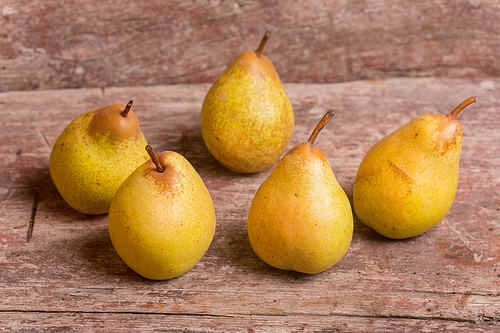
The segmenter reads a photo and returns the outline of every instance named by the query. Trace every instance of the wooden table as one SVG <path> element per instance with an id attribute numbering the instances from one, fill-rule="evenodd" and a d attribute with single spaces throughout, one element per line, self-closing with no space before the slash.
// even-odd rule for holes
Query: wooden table
<path id="1" fill-rule="evenodd" d="M 306 275 L 273 269 L 254 254 L 247 238 L 246 217 L 254 194 L 271 170 L 251 175 L 234 174 L 222 167 L 208 152 L 201 137 L 199 119 L 202 101 L 210 85 L 204 84 L 0 93 L 0 296 L 0 327 L 15 331 L 105 331 L 274 332 L 306 331 L 335 332 L 367 331 L 476 332 L 500 332 L 500 79 L 459 79 L 408 78 L 328 84 L 285 84 L 295 111 L 296 125 L 290 147 L 307 139 L 314 126 L 327 109 L 333 108 L 337 114 L 315 142 L 328 156 L 334 172 L 350 199 L 357 168 L 362 158 L 372 144 L 418 115 L 431 112 L 447 113 L 469 96 L 476 95 L 478 100 L 459 115 L 464 134 L 458 190 L 454 204 L 446 218 L 431 231 L 409 240 L 390 240 L 380 236 L 355 218 L 354 236 L 348 253 L 337 265 L 318 275 Z M 108 237 L 107 216 L 87 216 L 77 213 L 64 202 L 53 185 L 48 169 L 51 146 L 68 123 L 81 113 L 113 103 L 124 103 L 134 99 L 134 110 L 139 117 L 144 134 L 156 151 L 173 150 L 183 153 L 204 179 L 214 201 L 217 218 L 215 237 L 207 253 L 193 269 L 178 278 L 162 282 L 145 280 L 128 268 L 117 255 Z M 37 192 L 38 196 L 33 236 L 30 243 L 25 240 Z"/>

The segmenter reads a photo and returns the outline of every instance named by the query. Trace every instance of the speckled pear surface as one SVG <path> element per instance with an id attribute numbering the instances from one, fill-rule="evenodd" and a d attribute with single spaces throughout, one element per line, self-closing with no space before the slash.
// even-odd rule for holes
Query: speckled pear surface
<path id="1" fill-rule="evenodd" d="M 426 114 L 416 118 L 382 139 L 369 150 L 360 164 L 355 180 L 353 194 L 353 204 L 356 214 L 361 221 L 386 237 L 397 239 L 410 238 L 421 234 L 432 228 L 446 216 L 453 203 L 458 183 L 459 162 L 462 140 L 462 129 L 460 123 L 452 117 L 442 114 Z"/>
<path id="2" fill-rule="evenodd" d="M 135 114 L 130 110 L 126 117 L 120 116 L 126 106 L 122 104 L 114 104 L 104 108 L 82 114 L 73 120 L 60 135 L 52 149 L 49 166 L 50 174 L 53 181 L 60 194 L 69 205 L 79 212 L 86 214 L 104 214 L 108 211 L 115 192 L 126 177 L 141 164 L 150 157 L 144 149 L 147 143 L 139 127 L 139 123 Z"/>
<path id="3" fill-rule="evenodd" d="M 216 159 L 227 168 L 233 171 L 243 173 L 253 173 L 262 171 L 272 166 L 283 154 L 290 140 L 293 131 L 294 121 L 293 109 L 274 66 L 268 58 L 253 51 L 246 51 L 236 58 L 214 84 L 209 91 L 204 101 L 201 116 L 201 123 L 202 135 L 207 148 Z"/>
<path id="4" fill-rule="evenodd" d="M 108 217 L 109 234 L 114 247 L 124 262 L 137 273 L 148 279 L 163 280 L 176 277 L 188 271 L 201 259 L 211 243 L 215 231 L 216 221 L 214 208 L 210 194 L 197 172 L 185 158 L 174 152 L 163 152 L 158 155 L 158 159 L 165 170 L 159 173 L 153 161 L 149 160 L 134 171 L 123 183 L 118 190 L 113 200 Z"/>
<path id="5" fill-rule="evenodd" d="M 274 169 L 257 191 L 250 208 L 247 224 L 248 236 L 253 250 L 263 261 L 276 268 L 312 274 L 321 272 L 331 267 L 343 258 L 349 248 L 353 233 L 353 218 L 351 206 L 345 193 L 337 181 L 326 156 L 319 148 L 307 141 L 292 148 L 278 163 Z"/>

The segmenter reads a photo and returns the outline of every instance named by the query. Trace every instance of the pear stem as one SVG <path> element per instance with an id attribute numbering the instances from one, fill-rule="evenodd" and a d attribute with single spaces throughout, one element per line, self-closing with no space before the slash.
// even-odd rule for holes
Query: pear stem
<path id="1" fill-rule="evenodd" d="M 127 117 L 128 114 L 131 109 L 131 108 L 133 104 L 133 100 L 130 100 L 126 106 L 124 110 L 124 111 L 121 112 L 121 116 L 126 117 Z"/>
<path id="2" fill-rule="evenodd" d="M 259 59 L 262 54 L 264 48 L 268 40 L 270 35 L 270 31 L 266 31 L 266 32 L 263 37 L 259 46 L 255 52 L 258 58 L 259 56 Z"/>
<path id="3" fill-rule="evenodd" d="M 464 101 L 459 105 L 449 114 L 447 116 L 450 120 L 454 120 L 455 118 L 464 108 L 473 103 L 476 102 L 476 98 L 477 97 L 474 96 L 470 97 Z"/>
<path id="4" fill-rule="evenodd" d="M 152 146 L 148 145 L 145 148 L 149 155 L 150 155 L 151 159 L 156 166 L 158 171 L 160 173 L 164 171 L 164 169 L 162 165 L 160 163 L 156 155 Z"/>
<path id="5" fill-rule="evenodd" d="M 308 138 L 308 143 L 313 144 L 314 144 L 315 141 L 319 133 L 324 127 L 331 119 L 334 115 L 334 114 L 333 110 L 329 110 L 323 117 L 317 125 L 311 135 L 309 139 Z"/>

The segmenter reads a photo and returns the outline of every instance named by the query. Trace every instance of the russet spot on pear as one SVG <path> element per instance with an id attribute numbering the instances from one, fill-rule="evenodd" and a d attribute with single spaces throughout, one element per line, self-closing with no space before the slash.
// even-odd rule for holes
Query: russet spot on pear
<path id="1" fill-rule="evenodd" d="M 49 164 L 50 175 L 57 189 L 65 201 L 76 210 L 85 214 L 104 214 L 108 212 L 111 202 L 116 191 L 126 177 L 141 164 L 149 158 L 148 154 L 144 151 L 144 146 L 148 144 L 141 131 L 137 117 L 131 109 L 132 100 L 127 105 L 119 104 L 110 105 L 101 109 L 84 113 L 73 120 L 65 129 L 58 138 L 52 149 Z"/>
<path id="2" fill-rule="evenodd" d="M 369 149 L 360 165 L 355 180 L 353 192 L 353 204 L 355 213 L 362 222 L 388 238 L 401 239 L 417 236 L 431 229 L 445 217 L 450 209 L 455 197 L 458 181 L 459 161 L 462 142 L 462 129 L 460 124 L 455 118 L 461 110 L 475 101 L 475 97 L 471 97 L 462 103 L 449 114 L 426 114 L 418 117 L 382 139 Z"/>

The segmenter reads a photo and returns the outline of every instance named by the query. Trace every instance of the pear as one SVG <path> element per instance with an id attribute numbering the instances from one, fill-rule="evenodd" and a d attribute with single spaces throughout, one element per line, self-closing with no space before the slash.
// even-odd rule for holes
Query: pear
<path id="1" fill-rule="evenodd" d="M 240 173 L 256 173 L 269 168 L 282 156 L 290 140 L 294 125 L 294 116 L 292 107 L 273 64 L 262 52 L 270 34 L 266 32 L 257 50 L 244 52 L 237 57 L 228 67 L 213 85 L 207 94 L 202 107 L 201 118 L 201 127 L 203 139 L 208 150 L 220 163 L 230 170 Z"/>
<path id="2" fill-rule="evenodd" d="M 51 151 L 49 167 L 51 177 L 57 189 L 66 202 L 77 211 L 86 214 L 103 214 L 107 213 L 116 190 L 127 176 L 140 165 L 150 158 L 143 148 L 147 143 L 141 131 L 137 117 L 131 109 L 133 103 L 131 100 L 127 105 L 115 104 L 96 110 L 87 112 L 74 119 L 59 136 Z"/>
<path id="3" fill-rule="evenodd" d="M 446 216 L 453 203 L 457 187 L 462 135 L 461 125 L 455 118 L 461 110 L 475 101 L 475 97 L 470 97 L 447 115 L 434 113 L 421 115 L 382 139 L 372 146 L 361 162 L 355 180 L 353 192 L 353 202 L 354 210 L 359 219 L 382 235 L 394 239 L 410 238 L 422 234 L 435 226 Z"/>
<path id="4" fill-rule="evenodd" d="M 330 110 L 322 119 L 307 142 L 296 145 L 279 161 L 269 176 L 259 188 L 252 202 L 248 216 L 247 227 L 249 240 L 254 251 L 263 261 L 276 268 L 312 274 L 321 272 L 331 267 L 343 258 L 351 243 L 353 232 L 353 218 L 351 206 L 345 193 L 337 181 L 326 156 L 314 143 L 318 134 L 334 114 Z"/>
<path id="5" fill-rule="evenodd" d="M 135 170 L 119 187 L 112 202 L 108 216 L 108 229 L 112 244 L 123 261 L 132 269 L 143 277 L 154 280 L 162 280 L 174 278 L 190 270 L 203 256 L 211 244 L 216 226 L 216 219 L 212 199 L 202 179 L 189 162 L 180 154 L 166 150 L 156 155 L 152 147 L 148 145 L 146 148 L 151 158 Z"/>

